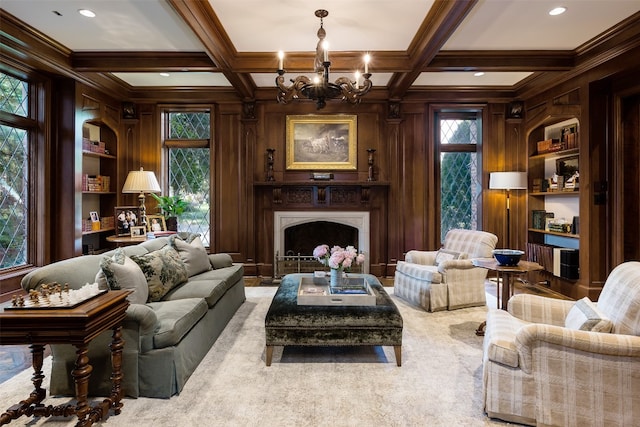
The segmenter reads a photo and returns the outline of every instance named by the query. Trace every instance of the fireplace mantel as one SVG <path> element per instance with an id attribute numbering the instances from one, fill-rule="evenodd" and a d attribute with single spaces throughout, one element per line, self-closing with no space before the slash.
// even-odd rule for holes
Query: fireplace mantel
<path id="1" fill-rule="evenodd" d="M 292 180 L 288 181 L 269 181 L 253 183 L 255 206 L 256 230 L 260 230 L 256 235 L 256 275 L 273 276 L 274 244 L 274 226 L 281 226 L 274 223 L 274 212 L 293 212 L 310 211 L 335 213 L 340 211 L 367 212 L 369 216 L 370 229 L 376 231 L 370 234 L 368 245 L 363 241 L 358 244 L 368 246 L 367 261 L 369 272 L 379 276 L 386 276 L 387 239 L 387 208 L 391 183 L 382 181 L 316 180 Z"/>
<path id="2" fill-rule="evenodd" d="M 316 207 L 334 205 L 368 205 L 372 196 L 372 190 L 380 190 L 385 191 L 390 186 L 390 182 L 372 181 L 356 181 L 310 180 L 305 181 L 295 181 L 279 182 L 271 181 L 254 183 L 255 187 L 272 191 L 272 203 L 279 205 L 283 204 L 306 205 Z"/>

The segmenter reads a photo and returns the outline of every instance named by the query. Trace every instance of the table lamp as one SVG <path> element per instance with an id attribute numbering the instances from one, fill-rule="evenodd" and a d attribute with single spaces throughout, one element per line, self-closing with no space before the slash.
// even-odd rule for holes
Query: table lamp
<path id="1" fill-rule="evenodd" d="M 510 246 L 510 190 L 527 189 L 527 176 L 526 172 L 491 172 L 490 174 L 489 189 L 497 189 L 506 190 L 506 218 L 507 222 L 506 227 L 506 247 Z"/>
<path id="2" fill-rule="evenodd" d="M 127 177 L 122 190 L 123 193 L 139 193 L 138 197 L 140 206 L 140 225 L 146 226 L 147 221 L 146 220 L 145 193 L 157 193 L 162 191 L 153 171 L 144 171 L 142 166 L 139 171 L 130 171 Z"/>

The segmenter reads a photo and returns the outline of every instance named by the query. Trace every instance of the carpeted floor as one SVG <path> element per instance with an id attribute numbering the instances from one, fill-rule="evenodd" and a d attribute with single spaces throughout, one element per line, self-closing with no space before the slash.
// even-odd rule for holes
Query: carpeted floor
<path id="1" fill-rule="evenodd" d="M 486 307 L 429 313 L 394 298 L 404 318 L 403 347 L 403 367 L 396 367 L 393 349 L 385 347 L 321 348 L 276 348 L 272 367 L 266 367 L 264 360 L 264 318 L 276 287 L 248 287 L 247 299 L 185 386 L 181 394 L 168 400 L 142 398 L 125 400 L 121 415 L 111 417 L 102 425 L 125 426 L 130 425 L 159 427 L 192 426 L 354 426 L 374 425 L 395 426 L 482 426 L 507 424 L 488 419 L 482 411 L 481 362 L 482 337 L 475 336 L 474 330 L 485 317 Z M 0 410 L 5 409 L 27 396 L 30 390 L 30 371 L 26 370 L 0 385 Z M 49 426 L 74 426 L 75 420 L 61 418 L 33 420 L 23 417 L 10 425 Z M 47 398 L 45 404 L 61 404 L 69 399 Z M 45 374 L 50 370 L 50 357 L 45 360 Z"/>

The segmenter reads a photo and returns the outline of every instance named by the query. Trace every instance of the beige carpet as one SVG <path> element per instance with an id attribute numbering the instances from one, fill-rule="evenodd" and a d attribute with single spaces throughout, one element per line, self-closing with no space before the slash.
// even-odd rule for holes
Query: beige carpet
<path id="1" fill-rule="evenodd" d="M 404 318 L 403 349 L 403 367 L 397 367 L 392 347 L 339 348 L 296 348 L 276 349 L 272 366 L 266 367 L 264 361 L 264 317 L 276 288 L 272 287 L 247 288 L 247 300 L 189 380 L 181 394 L 168 400 L 142 398 L 125 400 L 122 415 L 109 417 L 102 425 L 115 426 L 360 426 L 473 426 L 506 425 L 487 418 L 481 408 L 481 352 L 482 338 L 475 335 L 474 330 L 485 317 L 486 307 L 469 308 L 450 312 L 428 313 L 393 297 Z M 5 409 L 28 395 L 31 373 L 28 369 L 0 386 L 0 410 Z M 75 420 L 62 418 L 31 420 L 23 417 L 10 425 L 49 426 L 74 426 Z M 57 405 L 69 400 L 48 398 L 44 403 Z M 50 370 L 50 358 L 45 360 L 45 374 Z"/>

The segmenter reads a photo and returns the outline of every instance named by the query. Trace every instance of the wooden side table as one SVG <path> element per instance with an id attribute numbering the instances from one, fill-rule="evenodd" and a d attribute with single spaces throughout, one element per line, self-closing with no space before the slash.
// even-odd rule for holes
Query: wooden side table
<path id="1" fill-rule="evenodd" d="M 77 427 L 91 426 L 95 422 L 105 418 L 111 408 L 117 416 L 123 407 L 121 386 L 122 374 L 122 352 L 124 345 L 121 328 L 129 302 L 125 298 L 131 291 L 110 291 L 93 298 L 73 308 L 45 308 L 5 309 L 0 315 L 0 345 L 29 344 L 32 354 L 32 365 L 34 369 L 32 380 L 35 388 L 26 399 L 12 406 L 0 415 L 0 425 L 7 424 L 23 415 L 40 417 L 77 415 L 78 419 Z M 42 369 L 44 344 L 73 344 L 77 349 L 77 358 L 75 367 L 71 373 L 75 381 L 76 405 L 45 406 L 42 402 L 46 396 L 46 390 L 42 388 L 44 376 Z M 88 402 L 88 384 L 92 368 L 89 363 L 88 348 L 90 341 L 107 329 L 113 329 L 113 337 L 110 346 L 112 358 L 112 388 L 110 396 L 92 406 Z"/>
<path id="2" fill-rule="evenodd" d="M 496 292 L 497 302 L 497 307 L 506 310 L 509 297 L 510 297 L 513 287 L 513 276 L 524 274 L 531 271 L 543 270 L 543 267 L 537 263 L 528 261 L 521 261 L 515 266 L 505 266 L 501 265 L 493 258 L 481 258 L 477 259 L 473 259 L 472 263 L 477 267 L 485 268 L 489 270 L 496 271 L 498 277 L 499 285 L 502 284 L 502 292 Z"/>
<path id="3" fill-rule="evenodd" d="M 491 270 L 496 272 L 498 279 L 497 287 L 501 286 L 501 292 L 498 288 L 496 293 L 497 303 L 497 308 L 507 310 L 508 303 L 513 287 L 513 276 L 524 274 L 530 271 L 543 270 L 542 266 L 535 262 L 521 261 L 515 266 L 505 266 L 501 265 L 493 258 L 480 258 L 471 260 L 474 266 Z M 483 336 L 487 322 L 482 322 L 476 331 L 476 335 Z"/>
<path id="4" fill-rule="evenodd" d="M 113 235 L 106 238 L 107 242 L 115 243 L 119 247 L 138 244 L 146 241 L 147 239 L 146 235 L 138 237 L 126 236 L 121 236 Z"/>

